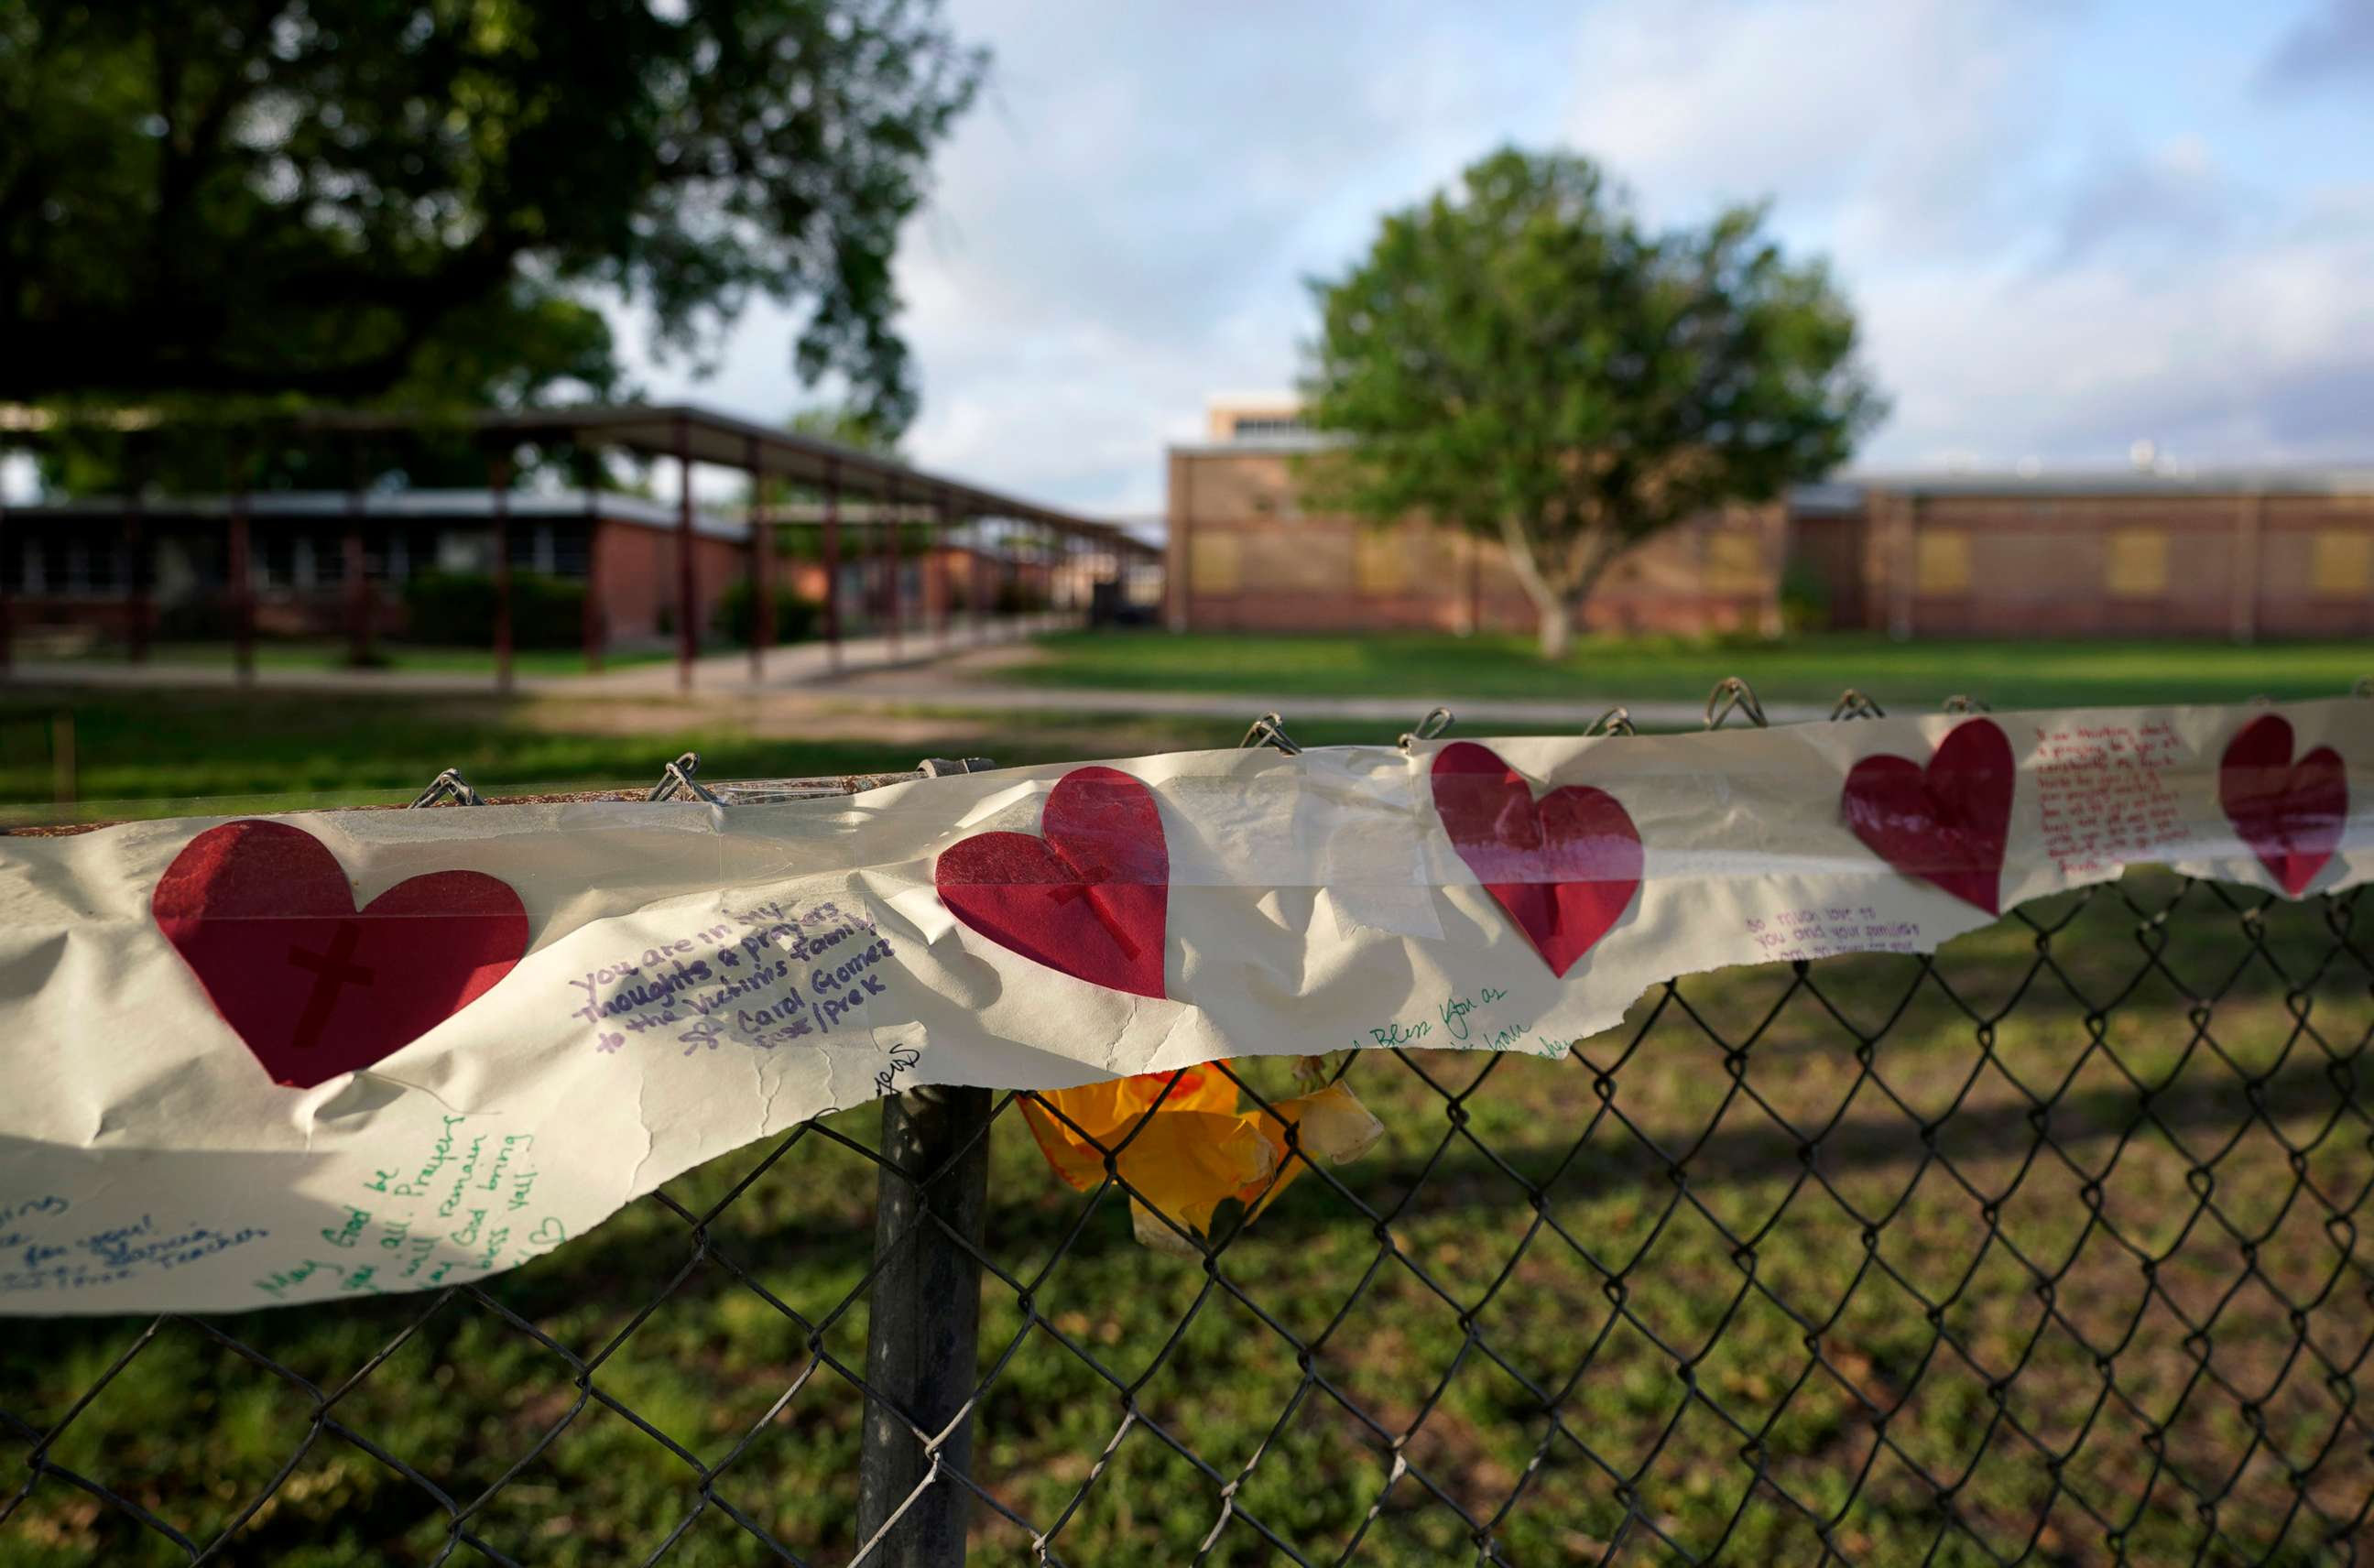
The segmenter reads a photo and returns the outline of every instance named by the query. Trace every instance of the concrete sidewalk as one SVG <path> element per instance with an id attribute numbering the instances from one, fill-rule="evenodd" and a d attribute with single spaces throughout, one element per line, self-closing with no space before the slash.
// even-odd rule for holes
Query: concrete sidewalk
<path id="1" fill-rule="evenodd" d="M 1296 719 L 1352 721 L 1410 728 L 1436 705 L 1450 707 L 1463 728 L 1493 723 L 1581 729 L 1616 704 L 1602 699 L 1564 701 L 1446 697 L 1440 693 L 1399 697 L 1287 695 L 1269 697 L 1240 694 L 1050 687 L 874 677 L 852 684 L 839 695 L 868 705 L 978 712 L 1070 713 L 1084 715 L 1147 715 L 1242 719 L 1246 724 L 1265 712 L 1279 712 L 1289 732 Z M 1705 703 L 1653 701 L 1624 703 L 1634 724 L 1643 727 L 1696 728 L 1705 721 Z M 1828 707 L 1780 701 L 1764 705 L 1773 725 L 1827 719 Z"/>
<path id="2" fill-rule="evenodd" d="M 1068 619 L 1047 615 L 977 627 L 955 624 L 946 639 L 930 631 L 844 639 L 838 657 L 821 642 L 770 649 L 757 677 L 746 651 L 710 654 L 694 661 L 689 703 L 722 701 L 853 710 L 928 710 L 968 715 L 1026 713 L 1101 717 L 1153 716 L 1222 719 L 1248 724 L 1263 712 L 1279 711 L 1289 728 L 1296 720 L 1374 723 L 1385 737 L 1409 727 L 1438 703 L 1451 708 L 1465 730 L 1497 724 L 1578 731 L 1606 713 L 1614 700 L 1463 699 L 1441 693 L 1302 695 L 1070 688 L 1006 683 L 996 678 L 997 666 L 1028 654 L 1028 638 L 1068 624 Z M 488 672 L 258 668 L 252 689 L 267 691 L 470 697 L 496 695 Z M 125 689 L 236 689 L 236 673 L 226 665 L 50 661 L 17 663 L 5 684 Z M 515 694 L 557 700 L 630 698 L 652 703 L 679 701 L 679 666 L 667 661 L 629 666 L 594 674 L 519 676 Z M 1644 727 L 1696 728 L 1704 721 L 1704 702 L 1650 701 L 1625 704 L 1634 723 Z M 1828 716 L 1824 706 L 1778 701 L 1765 707 L 1771 723 L 1796 723 Z"/>
<path id="3" fill-rule="evenodd" d="M 829 646 L 817 641 L 772 649 L 765 656 L 763 679 L 754 679 L 746 650 L 704 655 L 692 664 L 694 695 L 815 689 L 875 671 L 910 668 L 982 650 L 1024 643 L 1033 635 L 1069 627 L 1070 618 L 1050 615 L 1012 619 L 981 627 L 953 625 L 945 640 L 928 630 L 843 639 L 837 658 Z M 241 684 L 232 665 L 150 661 L 18 659 L 0 679 L 0 690 L 9 685 L 131 689 L 234 690 Z M 454 670 L 259 667 L 247 686 L 255 690 L 433 695 L 498 695 L 491 670 Z M 673 659 L 621 666 L 595 674 L 517 674 L 511 690 L 522 695 L 673 695 L 679 689 L 679 666 Z"/>

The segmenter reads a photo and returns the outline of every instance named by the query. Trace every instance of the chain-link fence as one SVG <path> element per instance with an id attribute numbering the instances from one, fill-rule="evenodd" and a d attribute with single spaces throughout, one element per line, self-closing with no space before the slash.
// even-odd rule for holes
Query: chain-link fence
<path id="1" fill-rule="evenodd" d="M 2374 1336 L 2374 1273 L 2360 1232 L 2374 1183 L 2368 1070 L 2374 976 L 2352 892 L 2299 902 L 2142 870 L 2030 905 L 1929 957 L 1873 954 L 1718 972 L 1664 984 L 1561 1060 L 1456 1051 L 1364 1050 L 1329 1062 L 1388 1129 L 1363 1158 L 1312 1168 L 1252 1220 L 1134 1240 L 1127 1140 L 1106 1138 L 1105 1180 L 1083 1194 L 1055 1180 L 1024 1113 L 1064 1120 L 1062 1098 L 929 1089 L 819 1121 L 682 1176 L 577 1242 L 513 1273 L 443 1292 L 227 1316 L 11 1322 L 0 1357 L 0 1443 L 22 1467 L 0 1523 L 7 1562 L 1330 1563 L 1539 1562 L 2354 1562 L 2374 1505 L 2374 1432 L 2361 1402 Z M 1225 1068 L 1261 1114 L 1296 1089 L 1288 1058 L 1243 1059 Z"/>

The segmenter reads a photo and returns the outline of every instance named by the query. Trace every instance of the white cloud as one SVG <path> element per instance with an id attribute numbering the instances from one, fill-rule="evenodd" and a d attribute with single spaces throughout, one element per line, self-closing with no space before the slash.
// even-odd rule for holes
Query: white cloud
<path id="1" fill-rule="evenodd" d="M 1951 0 L 1675 0 L 1667 5 L 1608 7 L 1590 13 L 1574 42 L 1575 88 L 1564 128 L 1577 147 L 1603 159 L 1645 196 L 1654 216 L 1686 218 L 1712 203 L 1773 197 L 1788 221 L 1856 247 L 1881 244 L 1908 259 L 1959 246 L 2002 221 L 2010 174 L 2053 129 L 2051 49 L 2065 26 L 2059 11 L 2030 5 Z"/>
<path id="2" fill-rule="evenodd" d="M 909 446 L 924 464 L 1069 505 L 1135 513 L 1160 510 L 1163 444 L 1195 436 L 1211 390 L 1288 383 L 1313 314 L 1301 280 L 1343 266 L 1387 207 L 1416 201 L 1496 143 L 1567 144 L 1603 159 L 1661 221 L 1700 218 L 1718 202 L 1770 195 L 1786 242 L 1829 255 L 1865 318 L 1867 358 L 1897 406 L 1864 460 L 1906 465 L 1957 451 L 1988 461 L 2117 462 L 2138 434 L 2198 461 L 2367 456 L 2374 437 L 2356 411 L 2374 405 L 2374 187 L 2328 156 L 2334 124 L 2374 140 L 2374 107 L 2326 91 L 2307 110 L 2260 92 L 2269 39 L 2330 36 L 2348 4 L 2291 0 L 2298 18 L 2254 21 L 2261 43 L 2237 48 L 2153 0 L 1618 0 L 1577 14 L 1547 1 L 1488 11 L 1399 0 L 1360 7 L 1069 7 L 1007 0 L 956 0 L 955 27 L 996 50 L 995 86 L 936 161 L 936 197 L 910 230 L 898 270 L 925 399 Z M 770 418 L 803 401 L 787 371 L 788 321 L 754 312 L 699 396 Z"/>
<path id="3" fill-rule="evenodd" d="M 1946 277 L 1884 277 L 1862 292 L 1874 358 L 1897 393 L 1896 417 L 1878 447 L 1884 460 L 1916 463 L 1946 447 L 1978 444 L 1992 462 L 2034 452 L 2051 460 L 2108 462 L 2142 436 L 2180 457 L 2203 462 L 2366 458 L 2374 434 L 2374 186 L 2332 194 L 2287 220 L 2219 240 L 2193 234 L 2146 267 L 2117 247 L 2081 256 L 2058 269 L 1959 270 Z"/>

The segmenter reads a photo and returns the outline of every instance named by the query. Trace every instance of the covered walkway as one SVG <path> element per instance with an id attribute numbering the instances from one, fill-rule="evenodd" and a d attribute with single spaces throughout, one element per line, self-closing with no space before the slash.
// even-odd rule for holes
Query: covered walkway
<path id="1" fill-rule="evenodd" d="M 158 423 L 119 414 L 111 430 L 128 451 L 177 437 L 210 441 L 225 454 L 221 495 L 199 503 L 140 493 L 20 511 L 13 543 L 8 511 L 0 506 L 0 678 L 8 676 L 18 621 L 56 607 L 29 534 L 64 525 L 122 566 L 77 607 L 120 631 L 126 664 L 151 683 L 211 680 L 217 672 L 149 664 L 158 619 L 152 521 L 168 515 L 218 540 L 232 654 L 225 678 L 240 684 L 346 679 L 346 671 L 258 671 L 256 534 L 292 522 L 286 494 L 253 490 L 258 450 L 327 450 L 356 479 L 335 525 L 344 531 L 335 576 L 356 665 L 369 665 L 377 619 L 367 533 L 375 515 L 405 509 L 367 484 L 372 462 L 419 442 L 465 440 L 485 455 L 488 488 L 476 495 L 492 536 L 488 644 L 495 690 L 514 690 L 516 516 L 538 512 L 538 493 L 514 488 L 523 451 L 672 462 L 674 494 L 664 501 L 618 497 L 673 539 L 673 549 L 622 569 L 671 577 L 676 688 L 688 692 L 718 661 L 702 657 L 703 625 L 729 572 L 749 580 L 754 613 L 746 657 L 752 680 L 782 679 L 770 663 L 786 656 L 826 672 L 921 656 L 1010 634 L 1023 607 L 1071 624 L 1159 598 L 1160 551 L 1110 522 L 1053 509 L 849 447 L 694 407 L 632 405 L 453 416 L 314 410 L 264 424 Z M 777 579 L 787 569 L 806 569 L 820 620 L 814 651 L 777 651 Z M 599 670 L 608 641 L 602 607 L 603 551 L 586 550 L 582 638 L 588 667 Z M 744 475 L 749 501 L 738 516 L 700 506 L 699 471 L 723 468 Z M 35 414 L 0 427 L 0 445 L 36 446 L 65 432 Z M 443 688 L 486 678 L 449 673 L 433 678 Z M 418 684 L 429 675 L 396 672 L 382 680 Z"/>

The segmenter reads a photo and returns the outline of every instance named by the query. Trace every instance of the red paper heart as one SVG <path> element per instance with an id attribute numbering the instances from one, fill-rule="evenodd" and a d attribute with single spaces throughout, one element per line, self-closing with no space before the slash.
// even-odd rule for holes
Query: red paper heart
<path id="1" fill-rule="evenodd" d="M 1455 851 L 1541 954 L 1554 974 L 1563 977 L 1628 909 L 1642 878 L 1643 854 L 1638 831 L 1623 806 L 1604 791 L 1581 785 L 1563 786 L 1534 798 L 1530 784 L 1487 748 L 1464 742 L 1447 747 L 1436 756 L 1430 775 L 1437 811 Z"/>
<path id="2" fill-rule="evenodd" d="M 2336 852 L 2349 808 L 2343 760 L 2332 747 L 2320 747 L 2293 762 L 2294 732 L 2286 718 L 2272 713 L 2256 718 L 2237 734 L 2222 756 L 2219 781 L 2221 805 L 2239 835 L 2287 893 L 2298 897 Z"/>
<path id="3" fill-rule="evenodd" d="M 1902 874 L 1922 878 L 1992 914 L 2000 913 L 2000 885 L 2017 769 L 2008 737 L 1991 719 L 1974 719 L 1957 726 L 1940 742 L 1926 769 L 1908 759 L 1892 755 L 1867 756 L 1853 765 L 1845 782 L 1841 806 L 1848 826 L 1863 843 Z"/>
<path id="4" fill-rule="evenodd" d="M 358 913 L 347 878 L 330 851 L 318 839 L 288 824 L 245 819 L 208 829 L 184 847 L 160 878 L 152 899 L 153 915 L 219 1012 L 276 1082 L 303 1089 L 377 1063 L 466 1006 L 507 974 L 526 950 L 529 924 L 512 888 L 479 872 L 454 870 L 414 877 L 388 890 Z"/>
<path id="5" fill-rule="evenodd" d="M 959 921 L 993 941 L 1040 963 L 1092 984 L 1141 996 L 1163 996 L 1169 864 L 1162 820 L 1153 794 L 1142 782 L 1111 768 L 1090 767 L 1068 772 L 1055 784 L 1042 811 L 1041 836 L 1006 831 L 982 833 L 950 845 L 934 863 L 934 881 L 944 903 Z"/>

